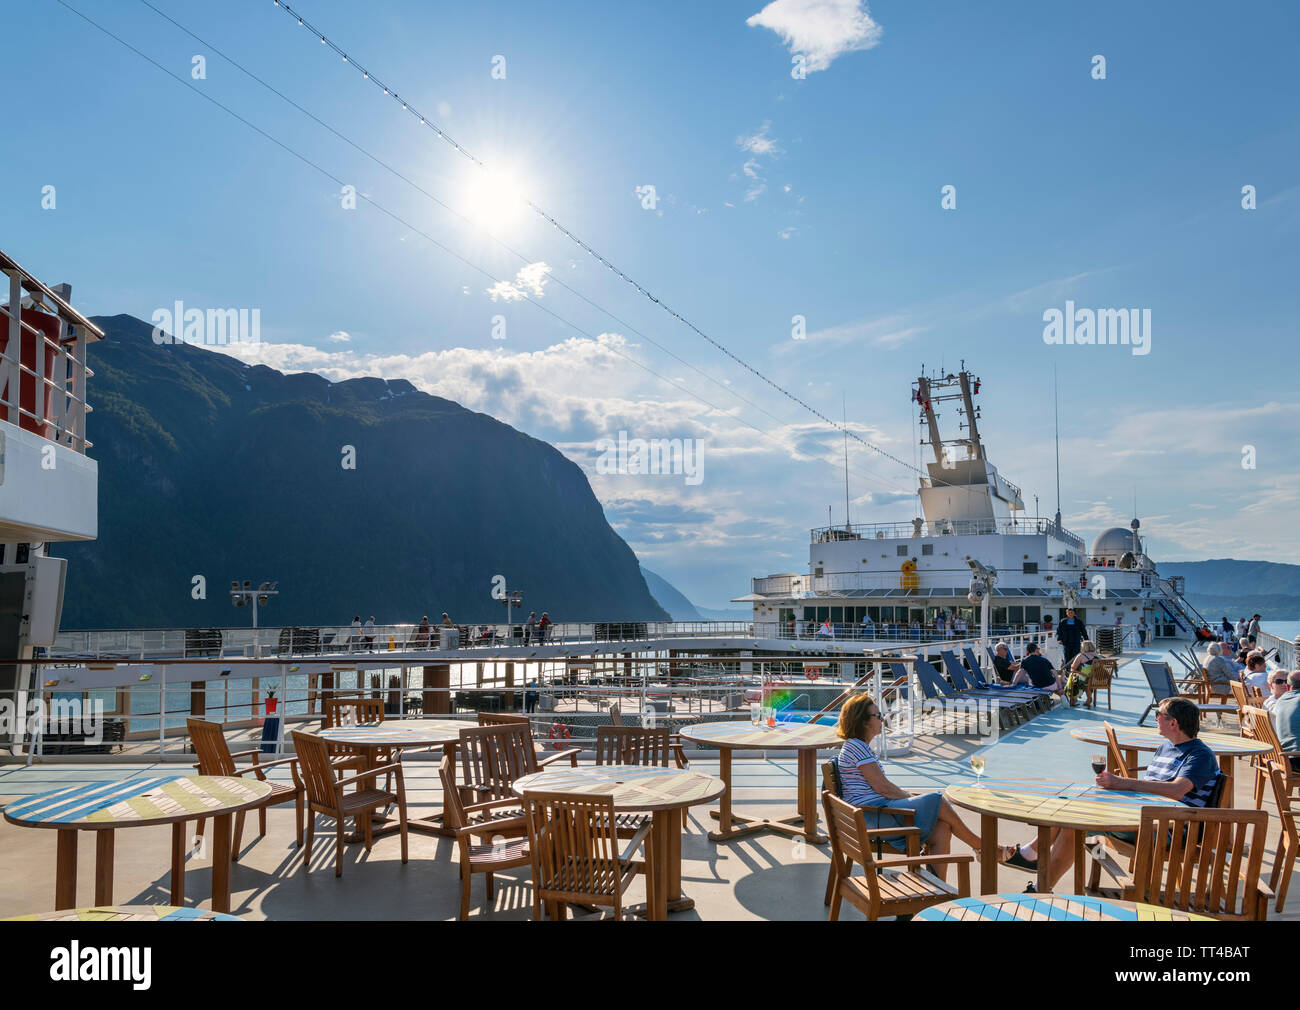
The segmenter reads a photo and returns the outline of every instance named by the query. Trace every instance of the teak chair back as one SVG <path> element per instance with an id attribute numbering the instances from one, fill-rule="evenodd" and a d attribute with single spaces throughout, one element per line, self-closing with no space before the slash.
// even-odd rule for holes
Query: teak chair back
<path id="1" fill-rule="evenodd" d="M 382 723 L 384 719 L 384 702 L 382 698 L 335 698 L 324 699 L 322 712 L 324 722 L 323 729 L 342 725 L 343 713 L 349 709 L 355 714 L 355 723 L 360 724 Z"/>
<path id="2" fill-rule="evenodd" d="M 494 872 L 532 865 L 528 846 L 526 817 L 518 808 L 518 801 L 494 800 L 465 807 L 456 788 L 453 760 L 447 753 L 440 760 L 439 773 L 444 799 L 443 816 L 444 826 L 454 830 L 459 850 L 459 867 L 461 883 L 460 919 L 465 920 L 469 917 L 472 874 L 484 873 L 488 899 L 495 897 Z M 507 804 L 516 808 L 508 813 L 496 813 Z M 475 845 L 474 837 L 489 840 Z"/>
<path id="3" fill-rule="evenodd" d="M 508 713 L 493 713 L 480 711 L 477 715 L 478 726 L 523 725 L 531 727 L 531 721 L 528 715 L 519 715 Z"/>
<path id="4" fill-rule="evenodd" d="M 612 795 L 592 796 L 546 792 L 527 796 L 530 848 L 533 854 L 534 892 L 534 918 L 540 920 L 543 903 L 551 912 L 552 918 L 564 918 L 564 902 L 611 907 L 617 919 L 622 917 L 623 893 L 644 864 L 630 860 L 631 853 L 642 843 L 650 830 L 649 823 L 639 831 L 622 854 L 615 829 L 616 813 Z"/>
<path id="5" fill-rule="evenodd" d="M 186 722 L 187 730 L 197 758 L 199 775 L 226 777 L 237 775 L 236 765 L 220 725 L 209 721 L 190 718 Z"/>
<path id="6" fill-rule="evenodd" d="M 1201 669 L 1200 699 L 1201 703 L 1230 703 L 1233 697 L 1232 692 L 1224 689 L 1222 685 L 1213 681 L 1207 669 L 1203 665 Z"/>
<path id="7" fill-rule="evenodd" d="M 1239 921 L 1265 919 L 1272 890 L 1259 879 L 1269 817 L 1262 810 L 1216 809 L 1160 806 L 1142 808 L 1132 879 L 1125 881 L 1124 900 L 1173 908 L 1222 920 Z"/>
<path id="8" fill-rule="evenodd" d="M 530 728 L 517 722 L 500 725 L 463 729 L 459 732 L 459 751 L 466 785 L 470 793 L 478 800 L 514 798 L 512 787 L 514 781 L 539 770 Z"/>
<path id="9" fill-rule="evenodd" d="M 1131 769 L 1127 766 L 1123 752 L 1119 745 L 1113 727 L 1107 722 L 1103 722 L 1107 740 L 1107 753 L 1110 767 L 1117 774 L 1129 778 L 1135 778 L 1137 769 Z"/>
<path id="10" fill-rule="evenodd" d="M 1246 706 L 1241 709 L 1241 737 L 1263 743 L 1270 747 L 1272 751 L 1251 757 L 1251 763 L 1256 773 L 1255 790 L 1256 809 L 1261 809 L 1265 783 L 1269 777 L 1269 762 L 1276 762 L 1281 768 L 1284 782 L 1288 795 L 1300 785 L 1300 774 L 1293 770 L 1289 759 L 1294 756 L 1293 752 L 1284 751 L 1269 713 L 1258 707 Z"/>
<path id="11" fill-rule="evenodd" d="M 595 764 L 600 765 L 634 765 L 668 767 L 671 755 L 670 732 L 667 727 L 655 729 L 621 726 L 599 726 L 597 730 Z"/>
<path id="12" fill-rule="evenodd" d="M 1097 698 L 1100 691 L 1105 690 L 1107 697 L 1107 709 L 1111 709 L 1111 687 L 1117 668 L 1117 660 L 1110 658 L 1095 657 L 1092 662 L 1088 681 L 1085 685 L 1086 707 L 1093 708 L 1097 706 Z"/>
<path id="13" fill-rule="evenodd" d="M 912 915 L 929 906 L 970 894 L 970 873 L 971 855 L 919 855 L 920 828 L 912 827 L 867 828 L 864 811 L 827 791 L 822 794 L 832 858 L 835 868 L 835 886 L 829 914 L 829 921 L 838 921 L 842 901 L 846 899 L 873 921 L 882 916 Z M 908 856 L 878 859 L 872 855 L 870 842 L 876 837 L 906 836 Z M 958 886 L 955 890 L 930 872 L 925 866 L 956 862 L 958 869 Z M 863 877 L 852 877 L 854 864 L 863 867 Z"/>
<path id="14" fill-rule="evenodd" d="M 1287 787 L 1287 763 L 1270 761 L 1268 765 L 1270 779 L 1279 813 L 1281 828 L 1268 885 L 1277 891 L 1275 911 L 1282 912 L 1297 856 L 1300 852 L 1300 834 L 1297 830 L 1291 796 Z"/>

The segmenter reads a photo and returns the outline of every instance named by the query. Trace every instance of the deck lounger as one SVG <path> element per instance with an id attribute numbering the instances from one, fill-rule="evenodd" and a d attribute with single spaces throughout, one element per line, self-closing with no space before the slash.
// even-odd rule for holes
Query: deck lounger
<path id="1" fill-rule="evenodd" d="M 999 724 L 1006 728 L 1032 716 L 1029 706 L 1018 700 L 1006 698 L 1002 693 L 965 692 L 959 693 L 941 677 L 931 664 L 918 657 L 914 663 L 914 671 L 920 684 L 923 696 L 927 702 L 938 703 L 944 710 L 969 712 L 968 700 L 987 703 L 999 713 Z M 906 675 L 906 670 L 902 664 L 893 663 L 891 666 L 896 675 Z"/>
<path id="2" fill-rule="evenodd" d="M 1031 686 L 991 686 L 971 676 L 965 669 L 952 651 L 943 649 L 940 654 L 949 677 L 959 690 L 975 690 L 1004 692 L 1006 696 L 1031 704 L 1041 710 L 1051 706 L 1052 690 L 1035 688 Z"/>
<path id="3" fill-rule="evenodd" d="M 964 677 L 960 682 L 955 678 L 951 688 L 945 681 L 942 675 L 931 663 L 918 657 L 916 662 L 924 666 L 923 672 L 927 680 L 932 680 L 938 690 L 948 696 L 960 697 L 985 698 L 995 701 L 1002 707 L 1020 706 L 1032 709 L 1036 712 L 1050 706 L 1050 701 L 1045 707 L 1039 694 L 1017 688 L 965 686 L 969 683 Z"/>
<path id="4" fill-rule="evenodd" d="M 1167 663 L 1142 659 L 1140 662 L 1152 693 L 1152 700 L 1145 710 L 1138 722 L 1139 726 L 1143 725 L 1146 718 L 1159 703 L 1167 698 L 1182 697 L 1189 697 L 1180 691 Z"/>

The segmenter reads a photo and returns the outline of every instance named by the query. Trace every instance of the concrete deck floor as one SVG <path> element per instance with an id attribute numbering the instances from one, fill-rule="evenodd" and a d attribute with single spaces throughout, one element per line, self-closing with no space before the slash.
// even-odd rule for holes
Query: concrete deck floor
<path id="1" fill-rule="evenodd" d="M 380 838 L 368 855 L 360 844 L 347 846 L 343 877 L 333 877 L 333 824 L 321 819 L 309 873 L 293 840 L 293 806 L 270 809 L 267 837 L 257 839 L 255 817 L 246 825 L 241 858 L 232 873 L 232 912 L 252 920 L 422 920 L 455 918 L 460 900 L 454 841 L 417 834 L 410 835 L 410 863 L 401 865 L 397 837 Z M 696 902 L 695 910 L 671 915 L 676 920 L 822 920 L 827 914 L 822 902 L 828 866 L 827 851 L 772 834 L 759 834 L 720 845 L 709 842 L 705 834 L 713 823 L 706 807 L 695 807 L 683 845 L 683 888 Z M 1116 724 L 1133 725 L 1150 697 L 1133 654 L 1128 654 L 1116 683 L 1111 711 L 1060 708 L 1039 717 L 990 744 L 986 738 L 949 736 L 920 738 L 909 755 L 888 759 L 886 773 L 902 787 L 923 790 L 972 779 L 968 755 L 983 748 L 989 777 L 1058 777 L 1089 780 L 1092 747 L 1069 738 L 1069 729 L 1108 718 Z M 53 903 L 54 832 L 0 825 L 0 917 L 48 909 Z M 169 827 L 119 831 L 116 848 L 115 900 L 119 903 L 167 903 L 169 892 Z M 9 799 L 82 782 L 161 772 L 183 773 L 184 765 L 90 765 L 0 766 L 0 798 Z M 794 806 L 794 760 L 776 757 L 734 761 L 736 807 L 746 813 L 784 814 Z M 482 878 L 475 876 L 471 917 L 510 920 L 531 917 L 530 877 L 526 869 L 498 875 L 496 899 L 488 903 Z M 412 755 L 406 760 L 409 803 L 413 817 L 440 807 L 436 764 L 428 755 Z M 211 864 L 202 852 L 188 857 L 186 879 L 187 903 L 208 906 Z M 79 902 L 92 903 L 94 846 L 83 842 L 79 855 Z M 1263 806 L 1271 814 L 1264 877 L 1271 867 L 1280 827 L 1270 795 Z M 1015 870 L 999 868 L 998 890 L 1020 892 L 1031 878 Z M 1252 775 L 1237 774 L 1236 805 L 1252 807 Z M 1300 883 L 1279 915 L 1270 909 L 1270 919 L 1300 919 Z M 1001 841 L 1028 841 L 1033 830 L 1003 821 Z M 705 754 L 692 760 L 692 769 L 716 775 L 718 762 Z M 643 900 L 643 886 L 638 879 L 629 900 Z M 1229 716 L 1222 731 L 1236 733 L 1235 719 Z M 844 919 L 862 918 L 846 905 Z"/>

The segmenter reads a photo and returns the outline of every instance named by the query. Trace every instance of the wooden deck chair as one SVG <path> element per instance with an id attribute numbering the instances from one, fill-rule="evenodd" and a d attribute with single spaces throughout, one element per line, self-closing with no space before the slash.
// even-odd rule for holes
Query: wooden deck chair
<path id="1" fill-rule="evenodd" d="M 1139 778 L 1139 773 L 1146 769 L 1135 766 L 1131 768 L 1126 764 L 1123 752 L 1119 745 L 1113 728 L 1109 722 L 1104 722 L 1103 724 L 1107 740 L 1107 752 L 1110 766 L 1120 775 L 1127 778 Z"/>
<path id="2" fill-rule="evenodd" d="M 1248 706 L 1241 709 L 1241 736 L 1267 745 L 1272 749 L 1268 752 L 1252 756 L 1250 760 L 1255 773 L 1255 808 L 1261 810 L 1265 784 L 1269 777 L 1269 762 L 1276 762 L 1282 767 L 1284 785 L 1289 796 L 1300 786 L 1300 773 L 1292 769 L 1291 758 L 1300 756 L 1300 751 L 1284 751 L 1269 714 L 1260 707 Z"/>
<path id="3" fill-rule="evenodd" d="M 881 916 L 910 916 L 932 905 L 970 895 L 970 867 L 973 855 L 920 855 L 919 850 L 920 829 L 913 827 L 867 829 L 863 810 L 828 792 L 822 794 L 836 879 L 828 920 L 838 921 L 842 902 L 846 899 L 874 922 Z M 872 855 L 870 841 L 880 836 L 905 836 L 908 840 L 908 855 L 880 860 Z M 959 883 L 955 889 L 931 873 L 926 866 L 956 863 Z M 852 874 L 855 863 L 863 868 L 863 876 L 855 878 Z"/>
<path id="4" fill-rule="evenodd" d="M 259 823 L 259 838 L 266 835 L 266 811 L 268 807 L 294 801 L 296 816 L 296 845 L 301 848 L 303 837 L 304 794 L 297 770 L 297 757 L 290 757 L 268 762 L 260 762 L 260 748 L 231 754 L 220 724 L 191 718 L 185 723 L 198 760 L 194 766 L 202 776 L 238 777 L 252 773 L 259 781 L 267 782 L 266 769 L 288 764 L 294 784 L 270 783 L 272 791 L 257 808 Z M 238 861 L 246 811 L 241 811 L 235 816 L 233 845 L 231 851 L 232 861 Z M 239 769 L 235 763 L 237 758 L 251 758 L 251 765 Z M 200 819 L 196 834 L 202 838 L 206 825 L 206 819 Z"/>
<path id="5" fill-rule="evenodd" d="M 1207 669 L 1203 665 L 1200 669 L 1201 679 L 1201 703 L 1230 704 L 1234 701 L 1234 694 L 1230 685 L 1226 688 L 1221 684 L 1213 681 Z"/>
<path id="6" fill-rule="evenodd" d="M 667 727 L 655 728 L 600 726 L 597 730 L 595 764 L 600 765 L 630 765 L 668 767 L 673 749 L 670 742 L 670 733 Z M 652 821 L 651 814 L 622 813 L 617 815 L 616 827 L 619 838 L 630 838 Z M 686 810 L 682 809 L 681 829 L 686 829 Z"/>
<path id="7" fill-rule="evenodd" d="M 322 729 L 343 726 L 349 715 L 354 725 L 380 724 L 385 720 L 384 700 L 377 698 L 353 697 L 324 699 L 322 706 Z M 337 770 L 344 771 L 360 771 L 365 768 L 369 759 L 365 749 L 334 743 L 326 743 L 327 749 Z M 385 749 L 378 752 L 375 759 L 378 764 L 390 764 L 394 759 L 392 751 Z M 385 782 L 385 789 L 391 789 L 391 778 Z"/>
<path id="8" fill-rule="evenodd" d="M 333 818 L 336 823 L 335 877 L 341 876 L 344 850 L 344 820 L 351 816 L 362 834 L 367 852 L 372 848 L 372 814 L 376 809 L 396 804 L 399 814 L 402 864 L 408 862 L 408 827 L 406 797 L 401 763 L 381 765 L 353 776 L 339 778 L 336 766 L 331 761 L 325 741 L 313 734 L 294 731 L 292 735 L 306 795 L 308 813 L 304 862 L 309 871 L 316 815 L 320 814 Z M 376 789 L 378 774 L 395 775 L 396 792 Z M 356 783 L 356 792 L 344 793 L 344 787 Z"/>
<path id="9" fill-rule="evenodd" d="M 676 765 L 679 769 L 689 769 L 689 762 L 685 755 L 683 743 L 680 734 L 670 731 L 670 745 Z M 621 704 L 616 701 L 610 704 L 609 713 L 612 727 L 622 727 L 626 725 L 621 714 Z"/>
<path id="10" fill-rule="evenodd" d="M 544 906 L 553 921 L 567 917 L 567 903 L 611 908 L 616 919 L 623 918 L 623 895 L 635 876 L 644 870 L 644 862 L 632 858 L 651 831 L 648 823 L 621 849 L 614 828 L 616 813 L 612 795 L 590 796 L 557 792 L 540 792 L 527 795 L 529 846 L 532 856 L 534 883 L 534 920 L 541 921 Z"/>
<path id="11" fill-rule="evenodd" d="M 1264 921 L 1273 892 L 1260 878 L 1268 818 L 1263 810 L 1216 809 L 1160 806 L 1142 808 L 1133 872 L 1119 877 L 1125 900 L 1171 908 L 1227 921 Z"/>
<path id="12" fill-rule="evenodd" d="M 879 815 L 890 815 L 899 817 L 901 827 L 914 827 L 915 812 L 912 808 L 880 806 L 863 806 L 864 816 L 875 819 L 879 827 Z M 841 799 L 843 795 L 842 783 L 837 762 L 833 760 L 823 763 L 822 770 L 823 790 Z M 832 899 L 837 878 L 837 863 L 833 858 L 829 865 L 827 885 L 824 904 L 829 905 Z M 877 836 L 873 839 L 877 859 L 883 858 L 883 847 L 888 846 L 891 852 L 900 852 L 885 837 Z M 899 833 L 896 837 L 903 838 L 906 843 L 912 836 Z M 919 848 L 928 851 L 928 847 L 923 845 Z M 906 854 L 914 854 L 903 849 Z"/>
<path id="13" fill-rule="evenodd" d="M 577 759 L 581 752 L 581 747 L 559 749 L 552 751 L 545 751 L 533 738 L 530 716 L 524 715 L 480 712 L 477 717 L 478 726 L 521 725 L 528 728 L 528 736 L 533 742 L 538 767 L 543 768 L 567 758 L 571 766 L 576 768 L 578 764 Z"/>
<path id="14" fill-rule="evenodd" d="M 1275 910 L 1280 913 L 1283 909 L 1296 859 L 1300 851 L 1300 834 L 1297 829 L 1292 799 L 1286 785 L 1287 764 L 1275 761 L 1269 761 L 1270 781 L 1279 813 L 1281 828 L 1268 885 L 1277 891 Z"/>
<path id="15" fill-rule="evenodd" d="M 439 772 L 444 798 L 444 825 L 455 831 L 459 853 L 459 868 L 461 884 L 460 919 L 465 921 L 469 917 L 472 874 L 479 873 L 485 874 L 486 894 L 490 901 L 495 895 L 494 872 L 532 865 L 527 836 L 528 828 L 527 816 L 518 799 L 497 799 L 467 806 L 462 805 L 455 782 L 451 756 L 444 754 L 440 761 Z M 476 844 L 475 837 L 483 840 Z"/>
<path id="16" fill-rule="evenodd" d="M 1112 707 L 1111 700 L 1111 685 L 1117 671 L 1117 660 L 1113 658 L 1107 658 L 1095 657 L 1091 664 L 1090 676 L 1084 687 L 1085 697 L 1085 706 L 1090 709 L 1097 707 L 1097 698 L 1100 691 L 1105 690 L 1107 697 L 1107 707 L 1109 711 Z"/>

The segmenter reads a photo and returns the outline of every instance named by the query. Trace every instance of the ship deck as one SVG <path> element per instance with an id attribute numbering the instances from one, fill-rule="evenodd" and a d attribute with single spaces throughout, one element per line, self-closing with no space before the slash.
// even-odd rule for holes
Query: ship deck
<path id="1" fill-rule="evenodd" d="M 454 841 L 412 833 L 409 863 L 401 865 L 397 837 L 379 838 L 368 855 L 360 844 L 347 846 L 343 878 L 333 877 L 332 831 L 318 832 L 311 873 L 303 873 L 303 855 L 293 844 L 292 805 L 268 811 L 268 836 L 258 840 L 252 818 L 245 830 L 243 853 L 232 874 L 232 912 L 250 920 L 431 920 L 455 918 L 458 909 L 459 884 Z M 705 806 L 692 808 L 683 848 L 683 889 L 696 903 L 694 910 L 671 914 L 677 920 L 824 920 L 823 896 L 828 866 L 827 847 L 804 846 L 782 836 L 759 834 L 719 845 L 704 835 L 712 824 Z M 1134 725 L 1150 698 L 1137 659 L 1163 657 L 1158 650 L 1125 653 L 1114 685 L 1112 710 L 1059 707 L 1002 736 L 990 746 L 979 737 L 945 736 L 917 737 L 909 754 L 887 759 L 886 774 L 905 789 L 930 790 L 973 779 L 968 756 L 983 745 L 990 778 L 1057 777 L 1088 781 L 1091 746 L 1070 738 L 1070 730 L 1107 719 L 1118 725 Z M 0 917 L 45 910 L 52 906 L 55 858 L 53 833 L 19 828 L 4 822 L 0 831 Z M 119 903 L 167 903 L 170 829 L 161 827 L 118 832 L 114 898 Z M 0 767 L 0 798 L 5 801 L 73 784 L 180 770 L 175 763 L 120 763 L 45 764 Z M 794 758 L 773 754 L 734 761 L 735 802 L 742 813 L 773 814 L 794 806 L 795 766 Z M 481 877 L 474 880 L 471 917 L 517 920 L 531 917 L 530 877 L 525 870 L 498 874 L 496 900 L 487 903 Z M 411 815 L 427 814 L 440 806 L 435 754 L 412 754 L 404 760 Z M 186 894 L 206 907 L 212 866 L 200 856 L 188 857 Z M 89 904 L 95 846 L 80 845 L 81 903 Z M 1270 795 L 1263 806 L 1270 814 L 1264 878 L 1268 879 L 1280 827 Z M 1020 892 L 1031 878 L 1010 868 L 999 869 L 999 890 Z M 1236 806 L 1252 807 L 1252 777 L 1239 769 L 1235 778 Z M 1294 888 L 1282 913 L 1269 912 L 1270 919 L 1300 919 L 1300 888 Z M 1034 830 L 1003 821 L 1001 842 L 1027 841 Z M 692 754 L 692 769 L 717 774 L 717 757 Z M 642 877 L 637 880 L 630 900 L 643 900 Z M 1236 733 L 1236 717 L 1227 716 L 1222 731 Z M 843 918 L 862 918 L 846 905 Z M 1210 716 L 1208 729 L 1219 730 Z"/>

